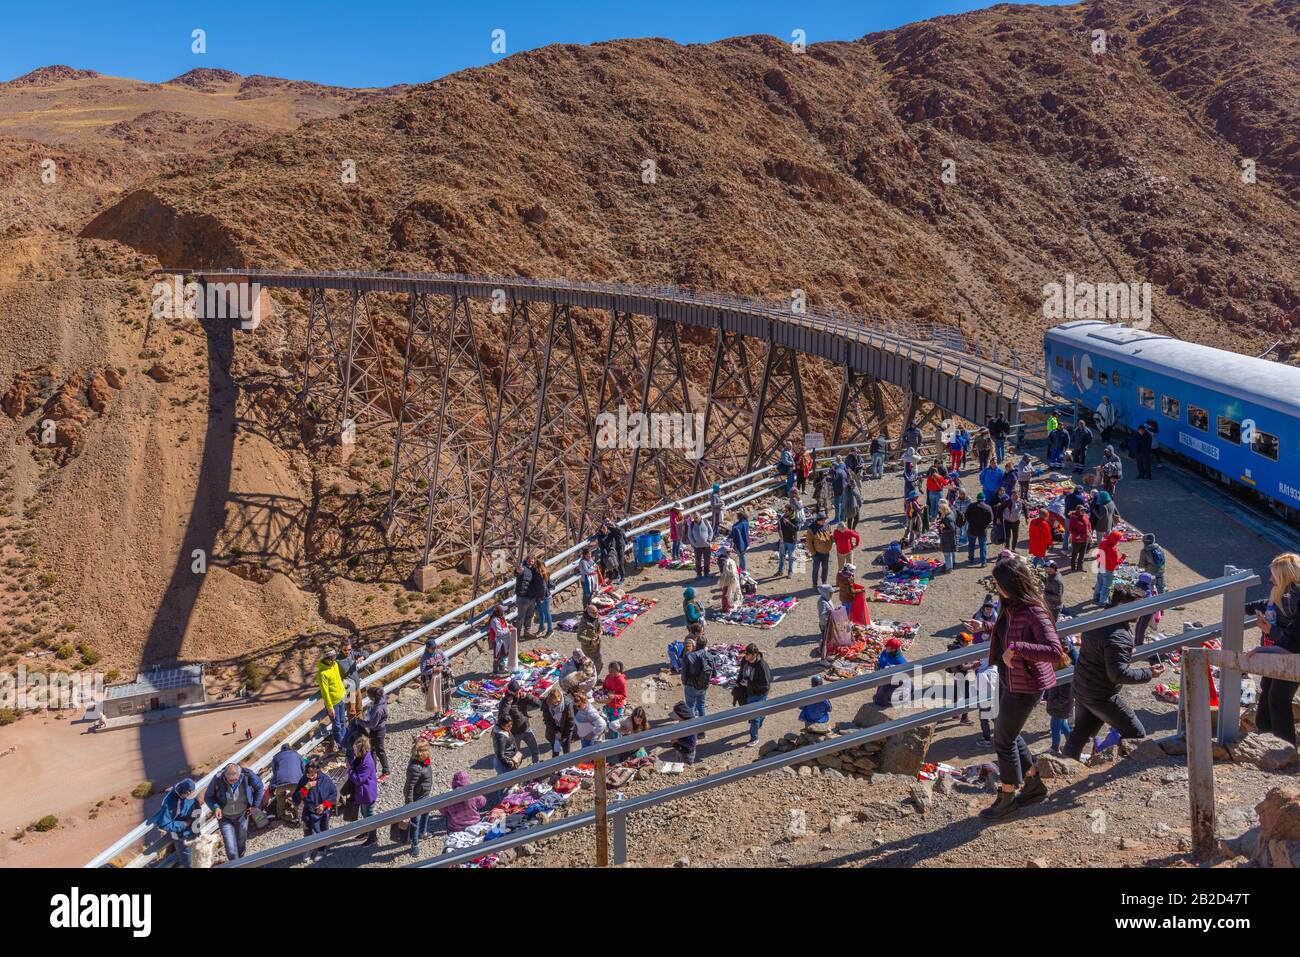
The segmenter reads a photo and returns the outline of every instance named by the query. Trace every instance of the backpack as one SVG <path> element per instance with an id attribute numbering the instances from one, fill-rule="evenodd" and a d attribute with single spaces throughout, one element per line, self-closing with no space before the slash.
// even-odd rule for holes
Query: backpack
<path id="1" fill-rule="evenodd" d="M 681 672 L 683 665 L 684 642 L 679 641 L 669 642 L 667 650 L 669 665 L 674 672 Z"/>
<path id="2" fill-rule="evenodd" d="M 1154 544 L 1150 548 L 1151 558 L 1157 568 L 1164 568 L 1166 561 L 1166 556 L 1161 546 Z"/>
<path id="3" fill-rule="evenodd" d="M 683 660 L 683 677 L 691 687 L 699 689 L 708 687 L 711 674 L 711 663 L 707 655 L 697 650 L 685 656 Z"/>

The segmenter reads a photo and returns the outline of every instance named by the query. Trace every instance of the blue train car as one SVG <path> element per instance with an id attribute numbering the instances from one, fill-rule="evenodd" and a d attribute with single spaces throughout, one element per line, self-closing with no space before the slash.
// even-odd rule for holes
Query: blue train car
<path id="1" fill-rule="evenodd" d="M 1057 325 L 1045 334 L 1044 348 L 1048 382 L 1053 391 L 1094 411 L 1107 395 L 1117 411 L 1119 424 L 1131 430 L 1151 419 L 1158 423 L 1158 445 L 1162 453 L 1175 452 L 1222 479 L 1254 491 L 1292 518 L 1300 517 L 1300 368 L 1191 343 L 1155 333 L 1095 320 L 1080 320 Z"/>

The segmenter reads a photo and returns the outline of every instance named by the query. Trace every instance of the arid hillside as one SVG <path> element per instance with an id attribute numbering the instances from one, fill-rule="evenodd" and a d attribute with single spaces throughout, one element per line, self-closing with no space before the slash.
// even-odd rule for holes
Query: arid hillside
<path id="1" fill-rule="evenodd" d="M 199 68 L 165 83 L 148 83 L 53 65 L 0 84 L 0 236 L 35 231 L 77 231 L 103 203 L 119 198 L 126 187 L 148 177 L 191 167 L 314 120 L 337 116 L 377 97 L 400 93 L 400 87 L 385 91 L 344 89 L 262 76 L 244 77 L 227 70 Z M 52 162 L 52 173 L 46 172 L 45 161 Z"/>
<path id="2" fill-rule="evenodd" d="M 1153 283 L 1156 327 L 1208 341 L 1249 344 L 1300 328 L 1300 125 L 1294 64 L 1300 59 L 1297 0 L 1250 3 L 1090 3 L 1067 7 L 1002 6 L 842 42 L 812 44 L 803 54 L 772 38 L 750 37 L 691 47 L 655 40 L 550 47 L 459 74 L 144 186 L 89 224 L 86 235 L 120 240 L 171 265 L 226 264 L 520 273 L 661 282 L 784 297 L 801 287 L 817 302 L 893 317 L 923 317 L 1035 351 L 1045 284 L 1065 276 Z M 172 218 L 203 225 L 201 236 L 149 228 Z M 356 162 L 356 184 L 340 181 L 345 159 Z M 1254 182 L 1244 182 L 1242 160 L 1254 161 Z M 1093 30 L 1105 31 L 1105 52 L 1097 52 Z"/>

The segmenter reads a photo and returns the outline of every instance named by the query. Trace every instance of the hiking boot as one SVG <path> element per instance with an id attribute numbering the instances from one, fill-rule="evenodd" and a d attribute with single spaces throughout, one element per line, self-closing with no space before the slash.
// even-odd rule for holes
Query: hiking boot
<path id="1" fill-rule="evenodd" d="M 1020 810 L 1013 792 L 999 789 L 997 796 L 993 804 L 979 812 L 979 816 L 987 821 L 1001 820 L 1013 816 Z"/>
<path id="2" fill-rule="evenodd" d="M 1040 775 L 1036 773 L 1026 777 L 1020 793 L 1016 797 L 1016 804 L 1021 808 L 1031 806 L 1046 799 L 1048 790 Z"/>

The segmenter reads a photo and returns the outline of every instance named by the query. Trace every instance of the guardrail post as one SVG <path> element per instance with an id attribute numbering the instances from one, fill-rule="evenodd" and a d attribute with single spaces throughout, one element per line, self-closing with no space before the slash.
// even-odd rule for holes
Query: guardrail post
<path id="1" fill-rule="evenodd" d="M 598 756 L 594 763 L 594 781 L 596 824 L 596 862 L 598 867 L 607 867 L 609 863 L 608 858 L 608 829 L 607 825 L 608 811 L 606 775 L 606 760 L 604 756 Z"/>
<path id="2" fill-rule="evenodd" d="M 1241 672 L 1235 669 L 1220 668 L 1220 697 L 1218 739 L 1220 744 L 1226 745 L 1237 741 L 1240 736 L 1240 720 Z M 1239 586 L 1224 593 L 1222 600 L 1222 646 L 1225 651 L 1243 652 L 1245 604 L 1245 586 Z M 1238 573 L 1239 569 L 1227 564 L 1224 568 L 1224 576 Z"/>
<path id="3" fill-rule="evenodd" d="M 1183 691 L 1185 696 L 1187 753 L 1189 781 L 1189 809 L 1193 856 L 1199 859 L 1207 858 L 1215 849 L 1215 817 L 1213 763 L 1210 719 L 1208 650 L 1201 648 L 1188 648 L 1182 657 Z"/>
<path id="4" fill-rule="evenodd" d="M 614 865 L 619 866 L 627 863 L 627 814 L 616 811 L 612 816 L 614 830 L 613 839 Z"/>

